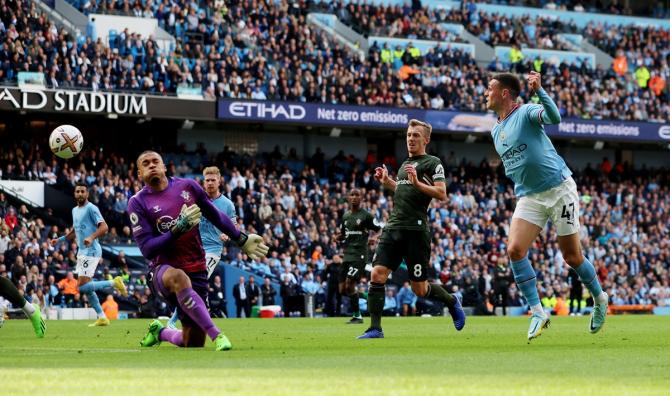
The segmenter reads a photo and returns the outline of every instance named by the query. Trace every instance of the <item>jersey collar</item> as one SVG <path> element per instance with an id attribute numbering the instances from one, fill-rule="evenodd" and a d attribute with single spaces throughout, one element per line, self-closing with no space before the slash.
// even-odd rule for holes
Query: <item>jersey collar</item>
<path id="1" fill-rule="evenodd" d="M 510 115 L 520 107 L 520 104 L 517 103 L 510 111 L 506 116 L 501 119 L 499 118 L 498 117 L 497 124 L 499 124 L 503 121 L 507 119 Z"/>

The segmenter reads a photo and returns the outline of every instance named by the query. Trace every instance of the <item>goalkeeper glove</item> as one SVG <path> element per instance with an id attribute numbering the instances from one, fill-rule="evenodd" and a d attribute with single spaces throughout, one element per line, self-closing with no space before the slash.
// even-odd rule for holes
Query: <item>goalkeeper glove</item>
<path id="1" fill-rule="evenodd" d="M 189 231 L 193 228 L 199 224 L 202 215 L 199 207 L 195 204 L 188 206 L 184 204 L 181 209 L 180 214 L 174 226 L 171 230 L 174 234 L 181 235 Z"/>
<path id="2" fill-rule="evenodd" d="M 269 250 L 268 246 L 264 244 L 263 240 L 261 236 L 256 234 L 247 234 L 243 232 L 240 232 L 240 237 L 236 242 L 239 247 L 253 260 L 257 261 L 266 256 Z"/>

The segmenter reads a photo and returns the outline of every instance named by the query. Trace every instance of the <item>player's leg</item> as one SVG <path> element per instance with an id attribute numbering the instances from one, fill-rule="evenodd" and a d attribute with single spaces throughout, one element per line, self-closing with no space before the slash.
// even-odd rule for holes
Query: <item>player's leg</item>
<path id="1" fill-rule="evenodd" d="M 441 302 L 447 306 L 452 317 L 455 328 L 459 331 L 465 326 L 465 314 L 460 303 L 457 298 L 450 294 L 441 285 L 428 283 L 427 278 L 431 247 L 429 233 L 422 231 L 405 231 L 405 239 L 411 242 L 408 247 L 408 253 L 407 262 L 410 282 L 413 292 L 418 296 Z"/>
<path id="2" fill-rule="evenodd" d="M 536 275 L 528 258 L 528 249 L 540 233 L 547 220 L 544 208 L 523 197 L 518 202 L 510 228 L 510 234 L 508 240 L 508 254 L 510 258 L 513 275 L 518 288 L 526 299 L 531 308 L 532 315 L 528 333 L 528 340 L 538 337 L 549 324 L 549 318 L 542 308 L 537 288 Z"/>
<path id="3" fill-rule="evenodd" d="M 183 342 L 183 346 L 188 347 L 203 347 L 205 343 L 206 338 L 206 334 L 203 330 L 196 326 L 188 326 L 184 325 L 182 332 Z"/>
<path id="4" fill-rule="evenodd" d="M 184 271 L 167 266 L 162 266 L 168 268 L 162 272 L 161 280 L 163 287 L 170 293 L 175 293 L 179 309 L 184 312 L 193 323 L 213 340 L 216 344 L 216 350 L 228 350 L 232 348 L 230 341 L 226 337 L 213 322 L 210 316 L 205 301 L 207 293 L 207 280 L 206 273 L 187 275 Z M 185 327 L 191 325 L 182 319 L 182 325 Z M 184 339 L 184 345 L 188 346 L 191 344 Z"/>
<path id="5" fill-rule="evenodd" d="M 589 327 L 590 333 L 596 333 L 604 326 L 608 305 L 608 295 L 603 291 L 593 265 L 583 254 L 579 237 L 580 218 L 579 197 L 574 180 L 570 179 L 561 185 L 557 192 L 562 195 L 551 211 L 551 218 L 557 229 L 559 247 L 565 260 L 576 272 L 593 297 L 594 305 Z"/>
<path id="6" fill-rule="evenodd" d="M 351 262 L 347 271 L 347 277 L 345 283 L 344 291 L 349 298 L 352 314 L 352 318 L 346 323 L 353 324 L 363 324 L 363 319 L 360 312 L 359 301 L 359 294 L 357 288 L 358 283 L 365 266 L 364 262 L 356 263 Z"/>
<path id="7" fill-rule="evenodd" d="M 168 321 L 167 324 L 167 328 L 175 330 L 177 329 L 178 313 L 176 309 L 175 309 L 172 315 Z"/>
<path id="8" fill-rule="evenodd" d="M 590 261 L 584 256 L 582 251 L 578 233 L 570 235 L 558 236 L 559 247 L 565 260 L 578 274 L 582 282 L 587 288 L 591 294 L 594 301 L 594 306 L 589 325 L 589 331 L 596 334 L 604 325 L 608 308 L 608 295 L 602 289 L 594 267 Z"/>
<path id="9" fill-rule="evenodd" d="M 0 276 L 0 296 L 6 299 L 15 307 L 21 308 L 26 315 L 31 320 L 36 336 L 39 338 L 43 338 L 46 330 L 46 325 L 40 311 L 39 306 L 30 303 L 21 295 L 19 291 L 10 280 L 4 277 Z"/>
<path id="10" fill-rule="evenodd" d="M 368 311 L 370 315 L 371 323 L 370 328 L 367 329 L 364 334 L 358 337 L 359 339 L 374 338 L 384 338 L 384 336 L 381 325 L 381 320 L 383 313 L 383 309 L 385 297 L 385 284 L 392 270 L 381 264 L 375 264 L 371 273 L 371 280 L 368 292 Z"/>
<path id="11" fill-rule="evenodd" d="M 93 282 L 92 279 L 100 259 L 99 257 L 77 256 L 76 272 L 78 276 L 78 284 L 79 292 L 86 295 L 91 306 L 95 310 L 98 320 L 89 326 L 108 326 L 110 323 L 102 309 L 96 290 L 108 287 L 112 287 L 113 283 L 110 281 L 101 281 Z"/>
<path id="12" fill-rule="evenodd" d="M 368 338 L 383 338 L 384 336 L 381 325 L 381 321 L 385 299 L 385 284 L 391 272 L 398 268 L 406 252 L 406 247 L 409 241 L 402 241 L 402 234 L 397 230 L 387 230 L 383 231 L 381 236 L 373 258 L 373 268 L 371 274 L 371 279 L 368 291 L 368 311 L 370 315 L 371 323 L 370 328 L 362 335 L 357 338 L 361 339 Z"/>

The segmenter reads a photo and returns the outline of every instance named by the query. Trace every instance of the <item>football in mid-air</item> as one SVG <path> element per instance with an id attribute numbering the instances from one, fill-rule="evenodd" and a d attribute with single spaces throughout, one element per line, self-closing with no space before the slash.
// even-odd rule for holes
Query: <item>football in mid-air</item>
<path id="1" fill-rule="evenodd" d="M 49 140 L 49 144 L 52 152 L 57 156 L 64 159 L 69 159 L 79 154 L 83 148 L 83 136 L 79 130 L 79 129 L 71 125 L 61 125 L 54 129 L 51 134 Z"/>

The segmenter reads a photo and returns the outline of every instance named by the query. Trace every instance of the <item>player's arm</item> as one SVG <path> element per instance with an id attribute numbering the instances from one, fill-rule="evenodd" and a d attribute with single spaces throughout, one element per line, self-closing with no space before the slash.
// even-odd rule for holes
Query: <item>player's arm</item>
<path id="1" fill-rule="evenodd" d="M 97 207 L 93 207 L 94 209 L 89 212 L 91 216 L 93 221 L 97 224 L 97 229 L 91 234 L 84 239 L 85 246 L 90 246 L 94 240 L 104 235 L 108 232 L 109 228 Z"/>
<path id="2" fill-rule="evenodd" d="M 375 173 L 374 177 L 377 181 L 381 183 L 383 187 L 390 190 L 395 191 L 397 186 L 396 181 L 389 177 L 387 169 L 385 165 L 381 165 L 383 166 L 375 168 Z"/>
<path id="3" fill-rule="evenodd" d="M 538 72 L 531 71 L 528 77 L 528 81 L 529 89 L 537 94 L 540 101 L 541 106 L 533 106 L 529 113 L 529 117 L 532 122 L 543 124 L 557 124 L 561 122 L 561 118 L 559 110 L 555 103 L 548 94 L 541 86 L 541 76 Z"/>
<path id="4" fill-rule="evenodd" d="M 339 224 L 338 230 L 335 236 L 336 241 L 339 243 L 343 243 L 346 239 L 346 235 L 345 226 L 344 227 L 345 222 L 341 220 L 340 226 Z"/>
<path id="5" fill-rule="evenodd" d="M 160 250 L 166 247 L 178 236 L 170 230 L 157 236 L 153 235 L 152 228 L 140 203 L 136 201 L 135 197 L 132 197 L 128 204 L 128 211 L 132 227 L 132 235 L 142 254 L 146 258 L 150 260 L 154 259 L 158 254 Z"/>
<path id="6" fill-rule="evenodd" d="M 415 166 L 409 164 L 405 166 L 405 170 L 408 174 L 408 178 L 415 188 L 434 199 L 440 200 L 441 201 L 446 200 L 447 195 L 446 192 L 446 184 L 444 180 L 444 169 L 442 165 L 438 164 L 435 169 L 435 173 L 432 178 L 433 182 L 432 185 L 418 179 L 416 168 Z"/>
<path id="7" fill-rule="evenodd" d="M 215 205 L 211 202 L 203 188 L 195 181 L 191 181 L 193 189 L 195 200 L 203 215 L 217 228 L 222 232 L 227 235 L 254 261 L 266 256 L 269 250 L 268 246 L 264 244 L 261 236 L 256 234 L 247 234 L 238 230 L 236 226 L 229 217 L 217 209 Z"/>
<path id="8" fill-rule="evenodd" d="M 75 239 L 76 235 L 73 227 L 68 233 L 58 238 L 51 239 L 50 242 L 51 246 L 54 246 L 60 242 L 71 241 Z"/>
<path id="9" fill-rule="evenodd" d="M 202 212 L 203 216 L 213 224 L 217 229 L 231 238 L 232 240 L 237 241 L 240 237 L 241 232 L 237 228 L 230 218 L 222 212 L 210 201 L 202 187 L 194 181 L 192 181 L 193 190 L 196 204 Z"/>
<path id="10" fill-rule="evenodd" d="M 95 231 L 84 239 L 84 243 L 86 246 L 90 246 L 94 240 L 100 237 L 105 235 L 108 231 L 108 226 L 105 221 L 101 221 L 103 222 L 98 223 L 96 231 Z"/>

